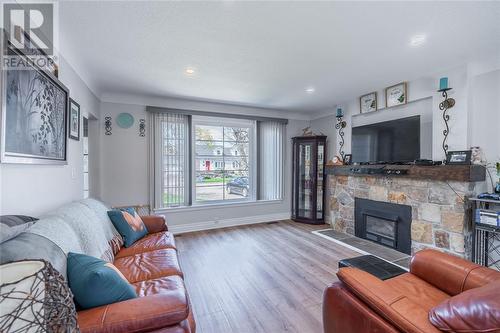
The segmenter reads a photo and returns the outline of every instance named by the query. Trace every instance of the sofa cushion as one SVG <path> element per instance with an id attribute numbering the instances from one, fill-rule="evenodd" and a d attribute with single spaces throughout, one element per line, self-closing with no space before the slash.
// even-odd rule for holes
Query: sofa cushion
<path id="1" fill-rule="evenodd" d="M 443 331 L 464 332 L 500 332 L 500 279 L 482 287 L 469 290 L 446 300 L 431 310 L 429 314 L 429 319 L 434 326 Z"/>
<path id="2" fill-rule="evenodd" d="M 1 264 L 9 262 L 30 259 L 43 259 L 50 262 L 55 269 L 65 278 L 67 273 L 67 260 L 66 255 L 62 249 L 48 238 L 27 232 L 25 232 L 12 239 L 0 244 L 0 262 Z"/>
<path id="3" fill-rule="evenodd" d="M 175 275 L 183 276 L 178 262 L 176 250 L 172 249 L 162 249 L 158 250 L 152 251 L 115 259 L 114 265 L 119 269 L 130 283 L 135 283 L 137 282 Z"/>
<path id="4" fill-rule="evenodd" d="M 150 332 L 154 331 L 163 332 L 189 332 L 189 330 L 170 331 L 170 327 L 180 327 L 185 320 L 189 320 L 189 309 L 187 295 L 184 289 L 179 289 L 174 292 L 167 294 L 158 294 L 142 297 L 78 312 L 78 321 L 80 329 L 82 333 L 101 333 L 144 332 Z"/>
<path id="5" fill-rule="evenodd" d="M 411 274 L 407 273 L 384 281 L 385 284 L 404 295 L 427 311 L 450 297 L 450 296 L 426 282 Z"/>
<path id="6" fill-rule="evenodd" d="M 137 241 L 131 246 L 127 248 L 123 248 L 116 254 L 115 258 L 119 258 L 133 255 L 156 250 L 170 248 L 175 249 L 175 243 L 173 235 L 169 232 L 157 232 L 159 233 L 150 234 L 141 239 Z"/>
<path id="7" fill-rule="evenodd" d="M 107 212 L 113 224 L 123 238 L 125 248 L 126 247 L 130 247 L 135 242 L 140 239 L 147 235 L 148 231 L 145 225 L 140 217 L 133 208 L 128 208 L 121 210 L 112 210 Z"/>
<path id="8" fill-rule="evenodd" d="M 15 226 L 29 222 L 33 222 L 38 220 L 38 218 L 30 217 L 32 216 L 18 215 L 4 215 L 0 216 L 0 223 L 2 223 L 12 227 L 13 226 Z"/>
<path id="9" fill-rule="evenodd" d="M 184 290 L 185 288 L 183 279 L 180 276 L 174 275 L 143 281 L 137 282 L 132 284 L 138 296 L 141 297 L 158 294 L 166 294 L 174 292 L 178 290 Z"/>
<path id="10" fill-rule="evenodd" d="M 69 285 L 74 295 L 76 301 L 81 307 L 85 309 L 118 302 L 130 299 L 137 297 L 135 290 L 128 282 L 121 272 L 111 264 L 97 258 L 81 254 L 73 253 L 68 253 L 67 273 Z"/>
<path id="11" fill-rule="evenodd" d="M 105 204 L 97 200 L 91 198 L 87 198 L 79 201 L 79 203 L 85 206 L 90 209 L 103 227 L 105 236 L 112 249 L 114 254 L 118 252 L 123 245 L 123 240 L 121 236 L 116 229 L 112 223 L 107 213 L 109 209 Z"/>
<path id="12" fill-rule="evenodd" d="M 33 222 L 27 222 L 27 223 L 16 225 L 10 226 L 6 224 L 2 223 L 0 223 L 0 243 L 6 242 L 6 241 L 15 237 L 29 228 L 35 223 Z"/>
<path id="13" fill-rule="evenodd" d="M 169 230 L 168 229 L 165 220 L 165 216 L 155 215 L 147 215 L 145 216 L 141 216 L 142 219 L 147 228 L 149 233 L 155 233 L 165 231 Z"/>
<path id="14" fill-rule="evenodd" d="M 44 216 L 31 227 L 28 232 L 37 234 L 46 237 L 59 246 L 66 254 L 70 252 L 81 253 L 102 259 L 108 262 L 113 262 L 114 257 L 112 249 L 109 242 L 113 236 L 112 230 L 114 228 L 109 220 L 106 225 L 96 214 L 92 209 L 80 202 L 74 202 L 69 204 L 64 205 Z"/>

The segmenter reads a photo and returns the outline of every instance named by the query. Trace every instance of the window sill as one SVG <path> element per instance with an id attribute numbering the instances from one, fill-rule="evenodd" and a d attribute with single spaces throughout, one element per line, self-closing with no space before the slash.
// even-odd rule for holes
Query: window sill
<path id="1" fill-rule="evenodd" d="M 207 204 L 179 207 L 169 208 L 153 209 L 154 213 L 158 213 L 181 212 L 195 211 L 215 209 L 236 207 L 257 206 L 267 205 L 274 204 L 278 204 L 283 202 L 283 200 L 260 200 L 256 201 L 241 202 L 225 203 L 221 203 Z"/>

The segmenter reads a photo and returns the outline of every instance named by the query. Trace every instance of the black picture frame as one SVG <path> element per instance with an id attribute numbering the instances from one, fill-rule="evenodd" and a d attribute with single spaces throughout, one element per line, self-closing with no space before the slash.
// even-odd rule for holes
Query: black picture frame
<path id="1" fill-rule="evenodd" d="M 352 154 L 345 154 L 344 157 L 343 161 L 344 165 L 350 165 L 352 162 Z"/>
<path id="2" fill-rule="evenodd" d="M 0 57 L 3 63 L 4 57 L 20 57 L 26 64 L 25 69 L 6 69 L 2 71 L 2 85 L 1 125 L 0 134 L 1 132 L 0 163 L 31 164 L 67 164 L 67 139 L 69 100 L 69 89 L 52 73 L 44 68 L 40 68 L 26 60 L 26 55 L 14 48 L 8 46 L 3 37 L 1 43 L 6 46 L 5 52 Z M 20 115 L 13 105 L 9 104 L 9 100 L 17 91 L 10 86 L 18 84 L 23 87 L 36 87 L 36 94 L 24 91 L 23 95 L 33 99 L 27 105 L 31 107 L 23 109 L 24 114 Z M 13 135 L 10 130 L 12 122 L 19 117 L 29 117 L 35 117 L 36 122 L 32 119 L 30 127 L 24 126 L 22 135 Z M 36 100 L 38 95 L 43 96 L 42 89 L 50 89 L 50 93 L 44 100 L 40 99 Z M 43 117 L 41 110 L 44 103 L 52 105 L 51 109 L 45 109 Z M 29 85 L 25 83 L 36 80 L 37 85 Z M 24 142 L 23 148 L 17 148 L 22 146 L 15 142 Z M 52 118 L 52 111 L 56 115 Z M 31 133 L 38 130 L 40 133 Z M 37 146 L 36 150 L 33 145 Z"/>
<path id="3" fill-rule="evenodd" d="M 461 151 L 448 151 L 446 157 L 446 164 L 449 165 L 470 165 L 471 163 L 471 157 L 472 151 L 470 150 L 465 150 Z"/>
<path id="4" fill-rule="evenodd" d="M 81 118 L 80 105 L 76 101 L 71 98 L 70 97 L 70 101 L 68 111 L 68 136 L 72 139 L 78 141 L 80 140 L 80 128 Z M 76 131 L 74 127 L 75 125 L 74 121 L 76 117 L 76 121 L 77 119 L 76 129 Z M 76 112 L 76 115 L 73 113 Z"/>

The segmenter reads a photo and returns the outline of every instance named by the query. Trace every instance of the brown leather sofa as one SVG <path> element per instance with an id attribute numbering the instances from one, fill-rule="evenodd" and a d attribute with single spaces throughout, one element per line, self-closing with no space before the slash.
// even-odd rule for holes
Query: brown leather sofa
<path id="1" fill-rule="evenodd" d="M 332 284 L 324 291 L 323 312 L 324 333 L 401 333 L 472 332 L 500 332 L 500 273 L 459 258 L 433 250 L 423 250 L 413 256 L 410 267 L 411 272 L 383 281 L 368 273 L 352 267 L 341 268 L 337 274 L 340 281 Z"/>
<path id="2" fill-rule="evenodd" d="M 147 236 L 138 241 L 128 248 L 122 248 L 115 256 L 114 264 L 123 274 L 136 290 L 138 297 L 134 299 L 94 308 L 78 312 L 78 322 L 82 332 L 121 332 L 190 333 L 195 333 L 195 324 L 192 311 L 179 264 L 173 235 L 169 233 L 163 217 L 155 216 L 143 216 L 142 218 L 149 232 Z"/>

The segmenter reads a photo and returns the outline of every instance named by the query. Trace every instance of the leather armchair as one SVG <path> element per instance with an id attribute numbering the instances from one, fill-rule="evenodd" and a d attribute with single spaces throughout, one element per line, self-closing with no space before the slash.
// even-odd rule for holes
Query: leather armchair
<path id="1" fill-rule="evenodd" d="M 435 333 L 452 330 L 453 324 L 458 323 L 463 326 L 464 316 L 455 319 L 457 311 L 443 310 L 439 308 L 441 304 L 467 293 L 474 293 L 476 289 L 500 281 L 500 273 L 456 257 L 433 250 L 424 250 L 417 253 L 412 259 L 409 272 L 393 278 L 383 281 L 368 273 L 352 267 L 341 268 L 337 274 L 339 281 L 327 288 L 324 294 L 323 313 L 324 331 L 328 333 L 376 333 L 381 332 Z M 468 325 L 472 327 L 495 327 L 500 321 L 495 312 L 480 316 L 472 314 L 477 308 L 466 309 L 472 305 L 470 294 L 466 302 L 457 301 L 448 303 L 460 308 L 461 313 L 467 313 L 468 321 L 481 320 L 480 325 Z M 492 299 L 498 299 L 499 295 L 491 295 Z M 449 323 L 452 327 L 445 326 L 441 323 Z"/>

